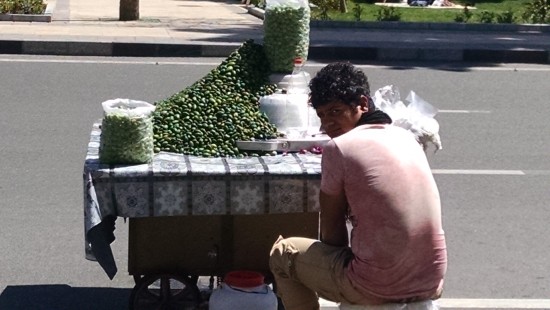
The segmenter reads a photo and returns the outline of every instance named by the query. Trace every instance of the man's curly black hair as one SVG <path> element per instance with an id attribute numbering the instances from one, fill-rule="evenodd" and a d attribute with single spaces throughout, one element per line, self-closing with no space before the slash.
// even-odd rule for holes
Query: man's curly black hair
<path id="1" fill-rule="evenodd" d="M 365 73 L 348 62 L 336 62 L 327 65 L 318 72 L 315 77 L 311 79 L 309 84 L 310 90 L 310 95 L 309 100 L 311 104 L 315 109 L 323 105 L 336 101 L 340 101 L 351 106 L 357 104 L 361 95 L 369 96 L 369 107 L 372 103 L 372 99 L 370 99 L 370 86 L 367 77 Z"/>

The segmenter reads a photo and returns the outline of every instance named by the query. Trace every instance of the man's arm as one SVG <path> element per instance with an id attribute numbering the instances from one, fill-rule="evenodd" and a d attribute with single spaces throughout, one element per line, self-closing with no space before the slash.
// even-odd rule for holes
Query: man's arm
<path id="1" fill-rule="evenodd" d="M 320 237 L 321 241 L 327 244 L 335 246 L 348 246 L 348 233 L 346 224 L 347 206 L 347 201 L 344 193 L 336 195 L 329 195 L 320 190 L 320 194 L 319 198 L 321 211 L 320 220 Z"/>

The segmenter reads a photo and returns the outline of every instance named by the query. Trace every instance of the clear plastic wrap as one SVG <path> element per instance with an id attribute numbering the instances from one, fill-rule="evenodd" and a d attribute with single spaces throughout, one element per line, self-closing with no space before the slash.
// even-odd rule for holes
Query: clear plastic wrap
<path id="1" fill-rule="evenodd" d="M 104 114 L 102 121 L 99 154 L 99 161 L 106 164 L 142 164 L 150 162 L 154 156 L 153 143 L 153 127 L 152 116 L 155 106 L 146 102 L 128 99 L 113 99 L 102 103 Z"/>
<path id="2" fill-rule="evenodd" d="M 431 143 L 435 148 L 434 152 L 442 149 L 442 145 L 439 133 L 439 122 L 434 118 L 439 110 L 421 98 L 413 91 L 410 92 L 406 99 L 410 103 L 406 104 L 401 101 L 399 91 L 394 85 L 387 85 L 377 90 L 373 97 L 374 102 L 376 107 L 388 114 L 393 120 L 392 124 L 409 130 L 414 134 L 419 142 L 423 147 L 426 152 Z"/>
<path id="3" fill-rule="evenodd" d="M 292 72 L 294 65 L 294 59 L 298 57 L 303 59 L 304 63 L 307 59 L 309 46 L 310 20 L 311 11 L 307 0 L 266 0 L 266 5 L 264 17 L 264 45 L 266 56 L 270 64 L 271 70 L 275 72 L 288 73 Z"/>

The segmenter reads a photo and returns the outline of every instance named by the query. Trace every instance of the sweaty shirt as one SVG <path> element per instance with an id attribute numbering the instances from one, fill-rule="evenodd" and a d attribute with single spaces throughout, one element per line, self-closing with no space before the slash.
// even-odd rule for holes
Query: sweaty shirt
<path id="1" fill-rule="evenodd" d="M 360 291 L 386 299 L 401 299 L 414 297 L 429 298 L 441 287 L 447 264 L 446 244 L 441 221 L 441 209 L 439 193 L 425 154 L 410 131 L 391 125 L 363 125 L 355 128 L 349 132 L 331 140 L 323 149 L 321 190 L 330 195 L 335 195 L 344 191 L 348 203 L 352 228 L 350 244 L 354 256 L 347 268 L 347 276 L 356 288 Z"/>

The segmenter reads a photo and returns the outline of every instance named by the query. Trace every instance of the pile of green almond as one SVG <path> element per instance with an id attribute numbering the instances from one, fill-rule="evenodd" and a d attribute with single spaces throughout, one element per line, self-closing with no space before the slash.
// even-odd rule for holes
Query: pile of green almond
<path id="1" fill-rule="evenodd" d="M 269 81 L 270 67 L 266 57 L 263 45 L 256 43 L 252 40 L 247 40 L 237 49 L 228 56 L 221 64 L 195 83 L 170 97 L 155 103 L 156 108 L 153 114 L 154 152 L 164 151 L 206 157 L 237 157 L 259 155 L 266 154 L 251 153 L 238 149 L 235 141 L 242 140 L 247 141 L 254 140 L 269 139 L 277 137 L 277 129 L 259 109 L 259 98 L 276 92 L 277 86 Z"/>

